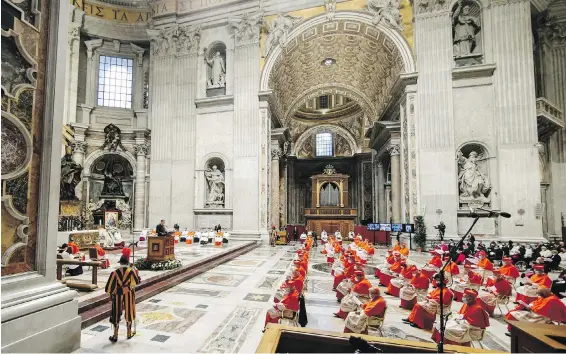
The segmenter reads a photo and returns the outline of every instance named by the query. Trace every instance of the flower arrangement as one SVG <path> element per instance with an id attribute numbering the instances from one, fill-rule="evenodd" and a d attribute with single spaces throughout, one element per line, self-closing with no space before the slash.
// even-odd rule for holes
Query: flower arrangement
<path id="1" fill-rule="evenodd" d="M 182 262 L 179 260 L 154 261 L 149 261 L 147 258 L 141 258 L 135 261 L 135 265 L 137 269 L 142 270 L 149 270 L 153 271 L 168 270 L 174 269 L 182 266 Z"/>

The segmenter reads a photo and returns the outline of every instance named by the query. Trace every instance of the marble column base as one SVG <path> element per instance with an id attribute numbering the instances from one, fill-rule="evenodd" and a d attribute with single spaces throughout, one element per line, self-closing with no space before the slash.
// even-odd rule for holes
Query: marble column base
<path id="1" fill-rule="evenodd" d="M 5 353 L 18 353 L 23 352 L 34 353 L 57 352 L 72 352 L 80 347 L 81 333 L 81 318 L 78 314 L 78 304 L 74 297 L 75 290 L 66 289 L 61 292 L 49 291 L 47 296 L 30 296 L 34 300 L 23 302 L 17 301 L 14 306 L 2 308 L 1 341 L 1 351 Z"/>

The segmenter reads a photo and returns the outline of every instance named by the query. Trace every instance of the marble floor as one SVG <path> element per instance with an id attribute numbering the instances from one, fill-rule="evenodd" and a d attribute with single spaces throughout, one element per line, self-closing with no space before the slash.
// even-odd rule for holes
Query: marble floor
<path id="1" fill-rule="evenodd" d="M 209 257 L 228 251 L 236 247 L 241 246 L 247 242 L 233 240 L 220 247 L 216 247 L 212 244 L 202 245 L 187 245 L 184 243 L 179 243 L 175 245 L 175 253 L 176 259 L 180 260 L 183 266 L 187 266 Z M 118 262 L 121 256 L 121 250 L 109 252 L 108 250 L 106 254 L 110 262 L 110 267 L 107 269 L 98 269 L 98 275 L 97 282 L 99 289 L 91 292 L 77 292 L 77 298 L 80 302 L 97 296 L 103 293 L 106 282 L 111 272 L 119 266 Z M 77 276 L 64 276 L 62 280 L 69 280 L 85 282 L 91 284 L 91 267 L 83 267 L 84 274 Z M 167 270 L 155 271 L 144 270 L 140 271 L 141 280 L 146 280 L 152 277 L 158 276 L 167 272 Z M 147 248 L 136 248 L 135 252 L 132 256 L 135 260 L 147 257 Z"/>
<path id="2" fill-rule="evenodd" d="M 245 353 L 254 352 L 261 339 L 266 310 L 271 306 L 274 292 L 283 279 L 283 272 L 293 258 L 295 245 L 274 247 L 262 246 L 155 296 L 137 305 L 137 335 L 129 341 L 125 339 L 125 323 L 120 328 L 120 336 L 118 343 L 109 343 L 108 338 L 112 332 L 108 319 L 83 329 L 80 352 L 154 352 Z M 308 318 L 307 327 L 342 332 L 344 327 L 344 321 L 332 316 L 339 308 L 332 288 L 332 280 L 328 268 L 323 265 L 325 258 L 315 250 L 312 254 L 309 267 L 306 303 Z M 384 295 L 389 305 L 383 332 L 388 337 L 420 341 L 430 341 L 430 332 L 410 327 L 402 322 L 409 312 L 398 307 L 399 299 Z M 509 351 L 509 338 L 504 335 L 506 327 L 496 309 L 497 318 L 492 319 L 483 343 L 486 348 L 501 351 Z M 429 259 L 428 255 L 412 254 L 410 262 L 422 265 Z M 386 250 L 380 249 L 369 263 L 371 267 L 382 262 Z M 462 303 L 454 302 L 453 311 L 458 311 Z M 376 278 L 369 276 L 370 281 L 376 285 Z"/>

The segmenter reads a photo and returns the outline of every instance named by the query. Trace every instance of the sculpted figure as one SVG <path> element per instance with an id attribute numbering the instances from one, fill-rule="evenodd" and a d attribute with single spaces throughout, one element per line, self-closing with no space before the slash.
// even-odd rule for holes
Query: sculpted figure
<path id="1" fill-rule="evenodd" d="M 219 170 L 216 165 L 213 165 L 212 168 L 208 168 L 205 172 L 205 176 L 208 184 L 207 206 L 222 206 L 224 203 L 224 185 L 225 185 L 223 173 Z"/>
<path id="2" fill-rule="evenodd" d="M 66 149 L 66 153 L 61 162 L 61 170 L 60 193 L 60 200 L 73 200 L 77 199 L 75 193 L 75 189 L 81 179 L 82 166 L 76 163 L 72 158 L 71 152 L 69 150 L 71 149 Z"/>
<path id="3" fill-rule="evenodd" d="M 462 0 L 458 0 L 458 4 L 456 9 L 453 14 L 453 39 L 454 55 L 457 57 L 472 54 L 477 46 L 476 37 L 480 31 L 480 27 L 479 18 L 470 14 L 471 9 L 470 5 L 463 5 Z"/>
<path id="4" fill-rule="evenodd" d="M 221 55 L 221 53 L 217 51 L 212 59 L 208 59 L 205 55 L 205 61 L 210 68 L 208 77 L 207 82 L 207 88 L 214 88 L 225 87 L 226 83 L 225 77 L 226 75 L 226 71 L 224 59 Z"/>
<path id="5" fill-rule="evenodd" d="M 403 30 L 402 20 L 400 12 L 400 0 L 368 0 L 367 5 L 367 10 L 374 15 L 373 21 L 375 25 L 379 24 L 382 20 L 392 27 L 401 31 Z"/>
<path id="6" fill-rule="evenodd" d="M 297 23 L 301 21 L 301 18 L 292 16 L 287 14 L 283 15 L 279 14 L 272 22 L 267 24 L 268 30 L 268 34 L 265 43 L 263 56 L 265 57 L 269 54 L 272 49 L 278 45 L 283 46 L 287 39 L 287 35 L 293 26 Z"/>
<path id="7" fill-rule="evenodd" d="M 459 182 L 460 198 L 461 201 L 487 201 L 488 199 L 486 196 L 491 188 L 488 177 L 480 171 L 477 163 L 479 159 L 476 151 L 470 152 L 468 158 L 464 157 L 461 151 L 458 151 L 457 156 L 457 161 L 461 168 L 458 178 Z"/>

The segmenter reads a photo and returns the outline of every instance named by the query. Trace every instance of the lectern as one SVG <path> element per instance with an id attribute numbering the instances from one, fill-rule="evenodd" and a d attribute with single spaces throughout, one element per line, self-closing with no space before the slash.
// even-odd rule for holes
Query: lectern
<path id="1" fill-rule="evenodd" d="M 348 186 L 349 176 L 337 173 L 332 165 L 327 165 L 322 174 L 318 174 L 311 177 L 312 189 L 312 203 L 311 208 L 305 209 L 305 217 L 307 221 L 307 230 L 315 231 L 319 236 L 323 229 L 329 233 L 339 231 L 343 236 L 347 235 L 349 231 L 354 231 L 354 221 L 357 216 L 357 209 L 349 208 L 349 197 Z"/>
<path id="2" fill-rule="evenodd" d="M 148 237 L 148 253 L 147 257 L 149 261 L 162 261 L 171 260 L 175 259 L 174 244 L 174 236 L 170 235 L 165 236 L 152 236 Z"/>

